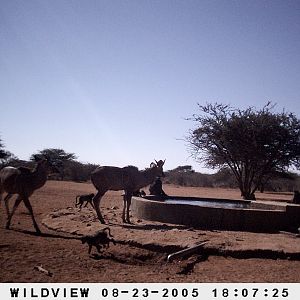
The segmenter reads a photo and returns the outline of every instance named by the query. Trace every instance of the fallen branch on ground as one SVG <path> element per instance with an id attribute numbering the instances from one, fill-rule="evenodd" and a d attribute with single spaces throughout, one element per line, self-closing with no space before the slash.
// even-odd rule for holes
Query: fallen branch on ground
<path id="1" fill-rule="evenodd" d="M 41 272 L 47 275 L 48 276 L 52 277 L 53 275 L 53 273 L 45 269 L 41 266 L 35 266 L 34 269 L 39 271 L 40 272 Z"/>
<path id="2" fill-rule="evenodd" d="M 203 243 L 197 244 L 186 249 L 184 249 L 180 251 L 173 253 L 169 255 L 168 254 L 167 261 L 169 262 L 173 261 L 175 259 L 180 257 L 184 257 L 195 253 L 201 249 L 203 248 L 203 246 L 209 241 L 204 241 Z"/>

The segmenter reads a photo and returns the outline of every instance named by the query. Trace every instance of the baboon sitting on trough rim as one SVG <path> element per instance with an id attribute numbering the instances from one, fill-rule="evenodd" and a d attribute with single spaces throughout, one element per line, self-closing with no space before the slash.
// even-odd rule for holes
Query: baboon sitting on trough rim
<path id="1" fill-rule="evenodd" d="M 90 254 L 91 252 L 92 246 L 95 246 L 99 254 L 100 252 L 101 254 L 101 248 L 109 248 L 109 243 L 112 242 L 115 246 L 116 244 L 116 243 L 111 234 L 110 229 L 109 227 L 105 227 L 105 228 L 95 233 L 95 234 L 84 236 L 81 238 L 82 244 L 87 243 L 89 247 L 88 253 Z"/>
<path id="2" fill-rule="evenodd" d="M 165 197 L 169 197 L 168 196 L 163 190 L 162 186 L 162 182 L 160 178 L 161 177 L 157 177 L 155 181 L 155 182 L 150 185 L 149 190 L 150 194 L 153 195 Z"/>
<path id="3" fill-rule="evenodd" d="M 79 195 L 76 196 L 76 200 L 75 207 L 79 207 L 77 206 L 79 205 L 80 210 L 84 202 L 85 202 L 87 203 L 83 206 L 85 207 L 89 204 L 88 203 L 94 208 L 94 206 L 92 202 L 94 195 L 92 192 L 91 194 Z"/>

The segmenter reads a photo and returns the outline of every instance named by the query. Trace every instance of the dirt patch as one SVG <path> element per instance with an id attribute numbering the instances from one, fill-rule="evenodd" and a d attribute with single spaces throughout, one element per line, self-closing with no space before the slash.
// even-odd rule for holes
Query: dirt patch
<path id="1" fill-rule="evenodd" d="M 93 210 L 89 208 L 80 210 L 69 206 L 67 209 L 56 210 L 45 217 L 41 222 L 48 228 L 54 230 L 79 236 L 93 233 L 108 226 L 110 227 L 116 241 L 120 244 L 132 246 L 162 253 L 169 253 L 181 250 L 202 242 L 207 242 L 200 251 L 204 255 L 216 255 L 229 256 L 237 258 L 261 258 L 278 259 L 276 258 L 300 260 L 300 239 L 293 235 L 277 234 L 256 233 L 232 231 L 216 231 L 218 230 L 205 231 L 174 224 L 165 224 L 140 220 L 132 217 L 135 224 L 118 224 L 114 217 L 120 214 L 115 213 L 116 208 L 106 209 L 106 216 L 110 221 L 106 224 L 100 224 Z"/>
<path id="2" fill-rule="evenodd" d="M 81 212 L 74 208 L 76 194 L 94 192 L 93 185 L 50 181 L 30 198 L 38 224 L 47 224 L 41 227 L 43 233 L 40 237 L 35 234 L 30 217 L 26 212 L 25 207 L 21 204 L 13 218 L 11 230 L 5 230 L 5 208 L 0 206 L 0 282 L 7 282 L 300 282 L 300 262 L 287 259 L 300 252 L 300 239 L 284 234 L 261 234 L 241 232 L 217 231 L 203 231 L 176 225 L 145 221 L 133 218 L 134 225 L 123 225 L 121 221 L 122 203 L 121 192 L 107 192 L 101 203 L 103 215 L 118 243 L 100 254 L 94 250 L 89 257 L 87 245 L 82 245 L 78 238 L 81 234 L 85 234 L 103 227 L 97 220 L 92 209 L 82 209 Z M 239 199 L 239 192 L 234 190 L 182 188 L 167 185 L 163 187 L 168 194 L 188 196 L 213 197 Z M 166 254 L 208 239 L 208 242 L 201 253 L 170 263 L 166 262 Z M 34 269 L 37 265 L 41 265 L 53 274 L 52 278 Z M 274 199 L 284 197 L 288 199 L 289 195 L 274 195 Z M 236 259 L 232 253 L 240 253 Z M 246 254 L 248 259 L 241 259 Z M 259 256 L 253 255 L 261 251 Z M 52 224 L 48 223 L 51 218 Z"/>

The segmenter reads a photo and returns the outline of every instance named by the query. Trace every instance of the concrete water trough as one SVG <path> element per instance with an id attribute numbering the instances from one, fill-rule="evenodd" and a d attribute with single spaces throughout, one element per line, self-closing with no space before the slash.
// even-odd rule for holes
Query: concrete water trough
<path id="1" fill-rule="evenodd" d="M 296 230 L 300 225 L 300 205 L 296 205 L 288 203 L 278 203 L 263 201 L 254 201 L 204 198 L 190 197 L 177 197 L 171 196 L 168 198 L 162 198 L 152 195 L 143 197 L 132 197 L 132 212 L 137 218 L 168 223 L 185 225 L 197 228 L 241 231 L 264 232 L 272 232 Z"/>

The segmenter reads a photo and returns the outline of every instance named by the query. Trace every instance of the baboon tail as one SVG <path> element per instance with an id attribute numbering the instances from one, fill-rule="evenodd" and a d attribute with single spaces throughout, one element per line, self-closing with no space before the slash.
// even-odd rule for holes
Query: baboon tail
<path id="1" fill-rule="evenodd" d="M 109 227 L 105 227 L 103 230 L 104 233 L 107 229 L 108 232 L 108 236 L 110 237 L 113 237 L 113 235 L 112 235 Z"/>

